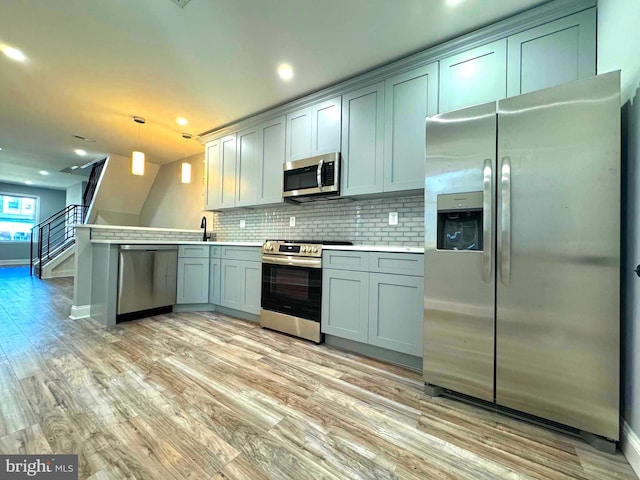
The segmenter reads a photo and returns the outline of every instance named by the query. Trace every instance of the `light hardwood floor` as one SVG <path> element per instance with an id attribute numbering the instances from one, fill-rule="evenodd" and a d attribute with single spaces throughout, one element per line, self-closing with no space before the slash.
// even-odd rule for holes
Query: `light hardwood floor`
<path id="1" fill-rule="evenodd" d="M 423 394 L 420 374 L 261 329 L 256 325 L 213 313 L 164 315 L 105 328 L 90 320 L 69 320 L 73 284 L 70 279 L 42 281 L 29 277 L 27 268 L 0 268 L 0 453 L 78 453 L 81 478 L 100 479 L 358 479 L 501 479 L 587 479 L 636 478 L 623 456 L 599 453 L 578 439 L 447 399 L 431 399 Z"/>

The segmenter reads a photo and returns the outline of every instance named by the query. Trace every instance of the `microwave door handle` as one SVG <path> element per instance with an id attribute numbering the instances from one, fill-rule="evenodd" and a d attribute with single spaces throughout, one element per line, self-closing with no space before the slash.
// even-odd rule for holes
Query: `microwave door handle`
<path id="1" fill-rule="evenodd" d="M 322 182 L 322 174 L 323 164 L 324 162 L 322 158 L 318 163 L 316 174 L 317 182 L 317 187 L 321 192 L 323 187 Z"/>

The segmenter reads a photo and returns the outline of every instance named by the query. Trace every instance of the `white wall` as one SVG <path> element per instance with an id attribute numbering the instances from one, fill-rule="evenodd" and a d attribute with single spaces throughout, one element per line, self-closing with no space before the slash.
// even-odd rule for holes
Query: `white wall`
<path id="1" fill-rule="evenodd" d="M 640 0 L 598 0 L 598 73 L 622 69 L 622 131 L 623 213 L 623 239 L 622 273 L 623 280 L 622 317 L 622 416 L 636 435 L 640 435 L 640 280 L 632 270 L 640 261 L 640 176 Z M 633 458 L 632 452 L 626 448 L 623 440 L 623 450 L 633 465 L 640 452 Z"/>
<path id="2" fill-rule="evenodd" d="M 82 205 L 84 189 L 87 181 L 80 181 L 66 188 L 66 205 Z"/>
<path id="3" fill-rule="evenodd" d="M 158 172 L 160 167 L 147 161 L 145 168 L 145 174 L 141 176 L 131 175 L 130 170 L 130 159 L 117 155 L 110 155 L 103 172 L 102 177 L 96 192 L 92 209 L 89 215 L 89 223 L 94 223 L 124 225 L 138 226 L 140 213 Z"/>
<path id="4" fill-rule="evenodd" d="M 160 169 L 140 214 L 140 226 L 170 228 L 199 229 L 202 216 L 207 216 L 209 231 L 212 224 L 212 216 L 210 212 L 203 212 L 204 200 L 204 152 L 190 157 L 186 160 L 192 165 L 192 178 L 190 184 L 180 184 L 181 165 L 184 160 L 180 160 L 172 163 L 163 165 Z"/>

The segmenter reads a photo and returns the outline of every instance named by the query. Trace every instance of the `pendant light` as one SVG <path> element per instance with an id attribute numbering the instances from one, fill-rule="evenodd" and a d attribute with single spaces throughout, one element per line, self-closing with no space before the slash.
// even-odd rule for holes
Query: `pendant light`
<path id="1" fill-rule="evenodd" d="M 132 152 L 131 165 L 131 173 L 134 175 L 144 175 L 145 165 L 145 154 L 141 151 L 137 150 Z M 138 124 L 138 148 L 140 148 L 140 125 L 145 124 L 146 120 L 144 118 L 137 116 L 133 117 L 134 122 Z"/>
<path id="2" fill-rule="evenodd" d="M 182 137 L 185 141 L 185 156 L 184 161 L 181 165 L 181 183 L 190 184 L 191 182 L 191 164 L 187 160 L 187 154 L 188 146 L 187 142 L 192 138 L 192 135 L 188 133 L 182 133 Z"/>

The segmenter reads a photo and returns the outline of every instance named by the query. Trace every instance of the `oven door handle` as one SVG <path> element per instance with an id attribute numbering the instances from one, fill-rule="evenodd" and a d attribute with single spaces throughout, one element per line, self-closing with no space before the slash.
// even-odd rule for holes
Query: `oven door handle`
<path id="1" fill-rule="evenodd" d="M 312 268 L 321 268 L 321 258 L 307 258 L 303 257 L 283 256 L 285 255 L 280 256 L 262 255 L 262 263 L 269 264 L 277 265 L 292 266 Z"/>

